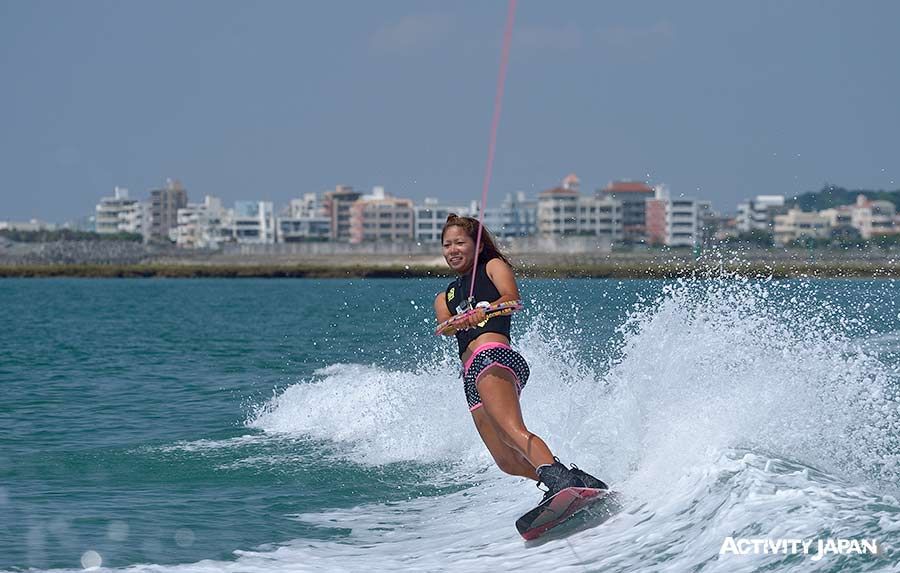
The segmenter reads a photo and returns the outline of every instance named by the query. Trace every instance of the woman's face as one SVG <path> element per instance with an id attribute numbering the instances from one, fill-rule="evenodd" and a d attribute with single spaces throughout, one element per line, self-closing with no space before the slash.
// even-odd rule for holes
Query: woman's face
<path id="1" fill-rule="evenodd" d="M 447 228 L 444 233 L 442 247 L 445 260 L 451 269 L 458 274 L 465 274 L 470 269 L 474 262 L 475 247 L 475 243 L 462 227 L 454 225 Z"/>

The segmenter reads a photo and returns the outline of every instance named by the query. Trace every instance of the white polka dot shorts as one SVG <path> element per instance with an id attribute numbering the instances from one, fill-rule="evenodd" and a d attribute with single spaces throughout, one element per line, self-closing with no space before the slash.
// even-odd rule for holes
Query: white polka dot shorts
<path id="1" fill-rule="evenodd" d="M 469 358 L 464 366 L 462 375 L 466 397 L 470 412 L 482 406 L 482 401 L 477 389 L 477 384 L 482 375 L 491 367 L 499 367 L 512 373 L 516 380 L 517 393 L 521 392 L 527 382 L 530 372 L 527 362 L 520 354 L 507 345 L 499 342 L 491 342 L 478 347 Z"/>

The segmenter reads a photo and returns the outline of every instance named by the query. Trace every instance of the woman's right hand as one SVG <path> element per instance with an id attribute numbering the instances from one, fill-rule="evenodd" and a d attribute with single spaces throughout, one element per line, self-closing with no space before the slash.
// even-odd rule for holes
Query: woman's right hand
<path id="1" fill-rule="evenodd" d="M 476 309 L 460 313 L 452 317 L 449 322 L 439 333 L 446 336 L 454 335 L 458 331 L 476 327 L 486 320 L 485 312 L 483 308 L 476 308 Z"/>

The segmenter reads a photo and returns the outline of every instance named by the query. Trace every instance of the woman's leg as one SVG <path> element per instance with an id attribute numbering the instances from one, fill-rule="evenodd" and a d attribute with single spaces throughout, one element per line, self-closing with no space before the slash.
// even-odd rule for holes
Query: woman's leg
<path id="1" fill-rule="evenodd" d="M 480 435 L 499 468 L 507 474 L 525 477 L 537 481 L 537 475 L 533 466 L 517 451 L 503 441 L 496 426 L 488 415 L 483 406 L 471 412 L 473 419 Z"/>
<path id="2" fill-rule="evenodd" d="M 524 423 L 520 407 L 515 378 L 512 373 L 503 368 L 489 367 L 481 376 L 477 383 L 477 388 L 483 404 L 482 408 L 493 424 L 500 440 L 521 455 L 533 468 L 554 462 L 554 456 L 542 439 L 528 430 Z"/>

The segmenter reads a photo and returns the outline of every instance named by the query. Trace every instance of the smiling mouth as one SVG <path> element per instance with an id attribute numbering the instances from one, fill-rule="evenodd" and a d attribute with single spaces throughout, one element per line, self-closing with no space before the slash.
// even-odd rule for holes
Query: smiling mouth
<path id="1" fill-rule="evenodd" d="M 462 257 L 451 257 L 449 260 L 449 262 L 454 264 L 458 263 L 462 261 Z"/>

